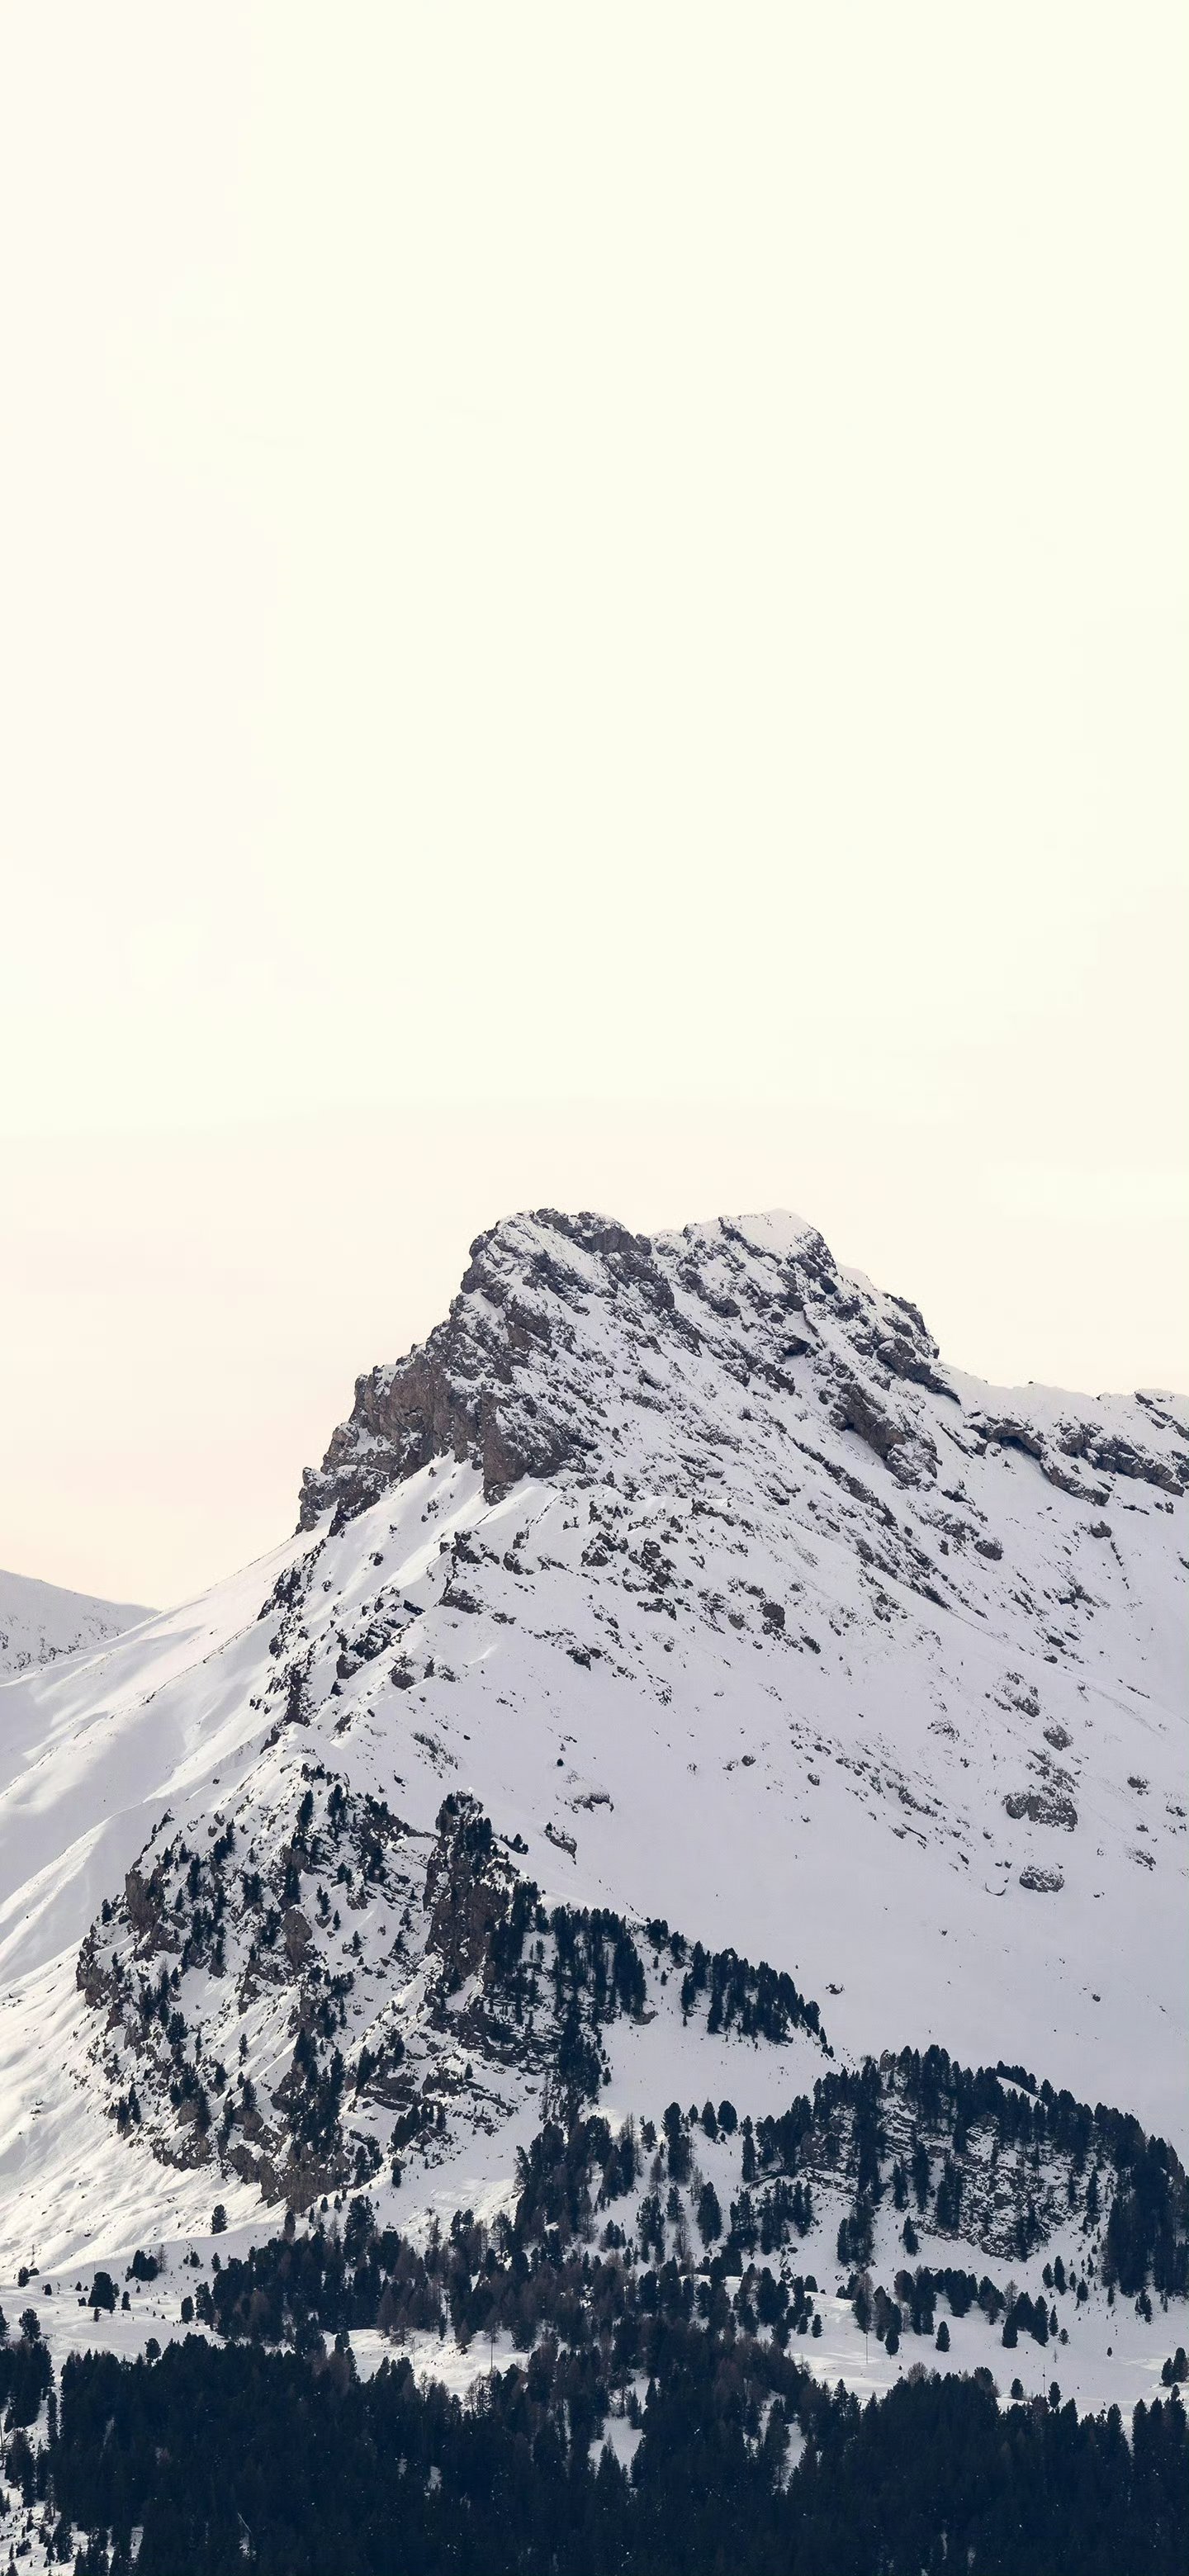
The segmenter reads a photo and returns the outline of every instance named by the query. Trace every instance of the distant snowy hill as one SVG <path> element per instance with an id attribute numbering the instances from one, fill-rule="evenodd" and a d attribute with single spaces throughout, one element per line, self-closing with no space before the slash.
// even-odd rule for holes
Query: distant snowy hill
<path id="1" fill-rule="evenodd" d="M 586 2240 L 703 2269 L 707 2182 L 737 2271 L 752 2247 L 818 2285 L 809 2357 L 830 2381 L 882 2387 L 913 2359 L 912 2338 L 872 2357 L 854 2316 L 854 2275 L 893 2282 L 916 2227 L 922 2261 L 983 2276 L 985 2304 L 954 2330 L 952 2367 L 999 2360 L 996 2303 L 1060 2258 L 1062 2385 L 1133 2404 L 1184 2334 L 1187 1828 L 1184 1662 L 1189 1425 L 1176 1399 L 993 1389 L 945 1365 L 916 1307 L 838 1266 L 816 1231 L 779 1213 L 643 1239 L 599 1217 L 515 1216 L 478 1241 L 450 1315 L 421 1349 L 358 1380 L 352 1412 L 302 1486 L 299 1531 L 265 1560 L 83 1662 L 25 1673 L 0 1692 L 1 2303 L 15 2314 L 17 2265 L 70 2276 L 152 2244 L 167 2270 L 103 2327 L 55 2298 L 52 2333 L 130 2348 L 177 2320 L 182 2246 L 212 2256 L 211 2208 L 226 2207 L 225 2256 L 352 2192 L 419 2242 L 462 2209 L 491 2224 L 534 2190 L 585 2100 L 626 2145 L 555 2201 Z M 1026 2336 L 1014 2368 L 1051 2376 L 1054 2361 Z M 955 2070 L 1001 2067 L 978 2092 Z"/>
<path id="2" fill-rule="evenodd" d="M 65 1655 L 105 1643 L 150 1615 L 143 1605 L 113 1603 L 0 1569 L 0 1676 L 21 1673 Z"/>

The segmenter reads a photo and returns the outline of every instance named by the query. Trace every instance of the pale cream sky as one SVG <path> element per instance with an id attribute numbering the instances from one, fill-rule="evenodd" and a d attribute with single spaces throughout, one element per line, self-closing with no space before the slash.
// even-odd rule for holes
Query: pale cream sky
<path id="1" fill-rule="evenodd" d="M 1189 1382 L 1185 1101 L 1186 19 L 1179 5 L 658 6 L 122 5 L 45 4 L 0 12 L 0 209 L 5 374 L 0 419 L 0 817 L 5 975 L 0 1030 L 0 1563 L 87 1587 L 165 1599 L 271 1543 L 359 1370 L 436 1319 L 477 1227 L 514 1202 L 598 1200 L 641 1226 L 760 1202 L 796 1205 L 851 1259 L 923 1303 L 951 1358 L 996 1374 L 1080 1383 Z"/>

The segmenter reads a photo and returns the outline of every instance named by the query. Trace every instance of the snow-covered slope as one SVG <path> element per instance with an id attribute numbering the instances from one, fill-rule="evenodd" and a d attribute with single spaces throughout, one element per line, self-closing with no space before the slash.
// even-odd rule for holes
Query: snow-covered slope
<path id="1" fill-rule="evenodd" d="M 268 2209 L 365 2186 L 405 2225 L 460 2206 L 497 2206 L 557 2090 L 560 2046 L 595 2047 L 594 2087 L 609 2118 L 728 2096 L 757 2121 L 870 2053 L 881 2061 L 888 2139 L 920 2119 L 887 2052 L 939 2046 L 965 2065 L 1013 2065 L 1186 2145 L 1185 1418 L 1174 1399 L 993 1390 L 944 1366 L 917 1310 L 839 1268 L 816 1232 L 779 1213 L 643 1240 L 597 1218 L 515 1217 L 475 1245 L 459 1299 L 423 1349 L 358 1381 L 353 1412 L 303 1486 L 298 1535 L 200 1602 L 0 1691 L 0 2164 L 6 2175 L 0 2291 L 19 2262 L 68 2267 L 205 2231 L 218 2198 L 240 2243 L 276 2224 Z M 1086 2189 L 1055 2147 L 1042 2179 L 971 2191 L 948 2235 L 1009 2268 L 1030 2194 L 1044 2244 Z M 854 2195 L 845 2107 L 814 2168 L 819 2280 Z M 1093 2148 L 1110 2199 L 1107 2130 Z"/>
<path id="2" fill-rule="evenodd" d="M 22 1672 L 108 1641 L 150 1615 L 143 1605 L 113 1603 L 0 1569 L 0 1677 Z"/>

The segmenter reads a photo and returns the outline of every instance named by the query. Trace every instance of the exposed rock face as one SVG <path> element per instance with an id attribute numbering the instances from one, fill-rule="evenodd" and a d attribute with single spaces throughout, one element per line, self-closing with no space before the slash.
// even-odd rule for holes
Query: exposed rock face
<path id="1" fill-rule="evenodd" d="M 438 1834 L 426 1871 L 425 1905 L 430 1915 L 427 1948 L 441 1961 L 447 1992 L 454 1991 L 487 1963 L 494 1931 L 507 1915 L 516 1883 L 516 1872 L 496 1851 L 491 1824 L 474 1798 L 454 1793 L 445 1800 L 438 1816 Z"/>
<path id="2" fill-rule="evenodd" d="M 1151 1485 L 1171 1495 L 1182 1495 L 1189 1480 L 1189 1453 L 1178 1446 L 1165 1453 L 1115 1434 L 1101 1423 L 1061 1420 L 1045 1427 L 1029 1421 L 1022 1411 L 998 1416 L 980 1412 L 971 1416 L 971 1427 L 985 1444 L 1018 1451 L 1034 1459 L 1049 1483 L 1066 1492 L 1100 1505 L 1107 1498 L 1108 1486 L 1078 1472 L 1073 1462 L 1083 1462 L 1103 1476 L 1119 1476 Z M 1165 1416 L 1163 1425 L 1184 1439 L 1184 1429 Z"/>
<path id="3" fill-rule="evenodd" d="M 508 1221 L 472 1243 L 469 1266 L 446 1321 L 401 1363 L 377 1367 L 357 1381 L 352 1415 L 334 1434 L 320 1471 L 305 1470 L 299 1523 L 309 1528 L 330 1503 L 346 1519 L 436 1457 L 469 1458 L 482 1469 L 487 1497 L 494 1500 L 526 1473 L 546 1475 L 580 1457 L 592 1441 L 576 1388 L 567 1385 L 566 1357 L 579 1349 L 581 1322 L 592 1290 L 641 1317 L 673 1323 L 674 1295 L 648 1240 L 594 1216 L 547 1212 Z M 587 1256 L 581 1270 L 565 1257 L 570 1246 Z"/>

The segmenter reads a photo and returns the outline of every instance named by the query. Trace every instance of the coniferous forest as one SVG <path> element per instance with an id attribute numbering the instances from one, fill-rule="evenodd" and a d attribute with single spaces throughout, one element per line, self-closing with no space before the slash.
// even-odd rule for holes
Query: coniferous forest
<path id="1" fill-rule="evenodd" d="M 129 2569 L 136 2531 L 138 2576 L 238 2576 L 247 2565 L 267 2576 L 428 2576 L 481 2569 L 491 2576 L 818 2576 L 1023 2576 L 1182 2576 L 1189 2536 L 1189 2438 L 1179 2394 L 1137 2409 L 1129 2444 L 1117 2411 L 1080 2421 L 1073 2404 L 1000 2407 L 986 2375 L 946 2380 L 923 2373 L 867 2407 L 747 2341 L 710 2334 L 678 2317 L 657 2317 L 646 2355 L 652 2377 L 631 2475 L 592 2440 L 602 2411 L 593 2372 L 548 2339 L 527 2363 L 480 2379 L 465 2402 L 435 2384 L 420 2390 L 404 2358 L 361 2382 L 345 2340 L 319 2360 L 243 2344 L 217 2349 L 192 2336 L 149 2363 L 92 2354 L 64 2365 L 58 2427 L 27 2479 L 87 2542 L 66 2552 L 86 2573 Z"/>

